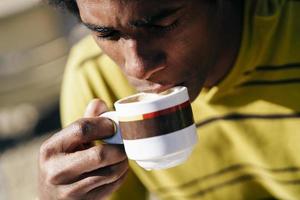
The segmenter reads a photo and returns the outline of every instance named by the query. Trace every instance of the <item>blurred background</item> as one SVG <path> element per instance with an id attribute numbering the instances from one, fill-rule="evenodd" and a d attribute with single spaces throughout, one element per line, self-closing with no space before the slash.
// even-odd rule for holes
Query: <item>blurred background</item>
<path id="1" fill-rule="evenodd" d="M 37 194 L 37 156 L 39 147 L 43 141 L 55 131 L 60 129 L 59 106 L 59 95 L 63 72 L 67 57 L 70 47 L 88 33 L 86 29 L 78 24 L 77 20 L 68 14 L 54 9 L 46 5 L 39 0 L 1 0 L 0 3 L 0 200 L 31 200 L 36 198 Z"/>

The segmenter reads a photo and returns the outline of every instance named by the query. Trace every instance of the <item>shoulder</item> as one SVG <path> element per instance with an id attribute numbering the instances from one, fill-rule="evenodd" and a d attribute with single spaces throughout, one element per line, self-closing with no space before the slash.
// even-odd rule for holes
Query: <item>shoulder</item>
<path id="1" fill-rule="evenodd" d="M 87 36 L 81 40 L 71 48 L 67 65 L 67 67 L 72 68 L 80 67 L 81 66 L 87 61 L 95 60 L 103 54 L 100 48 L 99 48 L 91 35 L 90 35 L 88 36 Z"/>
<path id="2" fill-rule="evenodd" d="M 85 68 L 87 68 L 86 63 L 91 66 L 91 63 L 96 63 L 98 58 L 102 56 L 102 51 L 96 44 L 91 36 L 87 36 L 81 40 L 71 48 L 68 58 L 64 73 L 63 80 L 61 88 L 60 103 L 60 108 L 62 124 L 64 127 L 77 119 L 82 116 L 86 105 L 93 96 L 91 89 L 88 83 L 89 76 L 85 75 Z"/>
<path id="3" fill-rule="evenodd" d="M 127 96 L 135 91 L 130 85 L 117 64 L 101 51 L 101 50 L 97 45 L 92 36 L 88 36 L 80 41 L 71 49 L 65 70 L 61 90 L 60 102 L 62 123 L 64 126 L 72 122 L 82 116 L 86 106 L 91 99 L 96 98 L 100 98 L 106 103 L 109 108 L 113 108 L 113 102 L 120 98 Z"/>
<path id="4" fill-rule="evenodd" d="M 258 16 L 265 17 L 277 15 L 281 12 L 283 8 L 287 3 L 292 3 L 297 1 L 293 0 L 255 0 L 257 1 L 252 1 L 256 3 L 255 15 Z"/>

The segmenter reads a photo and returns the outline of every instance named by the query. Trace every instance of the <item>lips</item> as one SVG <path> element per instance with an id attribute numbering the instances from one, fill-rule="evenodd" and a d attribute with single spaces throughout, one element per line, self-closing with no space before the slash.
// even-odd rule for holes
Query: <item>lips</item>
<path id="1" fill-rule="evenodd" d="M 176 86 L 184 86 L 185 83 L 183 82 L 180 83 L 175 85 Z"/>

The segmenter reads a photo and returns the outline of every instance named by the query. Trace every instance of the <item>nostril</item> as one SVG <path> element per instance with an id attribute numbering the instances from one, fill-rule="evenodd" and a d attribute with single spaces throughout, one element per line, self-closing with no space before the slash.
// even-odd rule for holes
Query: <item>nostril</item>
<path id="1" fill-rule="evenodd" d="M 126 74 L 133 77 L 140 79 L 148 80 L 149 79 L 155 74 L 165 69 L 166 67 L 166 65 L 165 64 L 157 65 L 151 65 L 151 63 L 147 64 L 147 63 L 132 62 L 130 63 L 126 63 L 125 68 Z"/>
<path id="2" fill-rule="evenodd" d="M 149 44 L 142 43 L 135 40 L 130 40 L 126 42 L 125 61 L 125 73 L 130 76 L 140 79 L 149 79 L 151 76 L 159 71 L 164 69 L 166 65 L 166 55 L 161 51 L 160 50 L 151 48 Z"/>
<path id="3" fill-rule="evenodd" d="M 126 75 L 127 74 L 131 76 L 139 79 L 143 79 L 144 78 L 146 73 L 145 66 L 140 61 L 135 59 L 136 60 L 130 59 L 132 60 L 126 61 L 125 68 Z"/>
<path id="4" fill-rule="evenodd" d="M 149 71 L 146 73 L 145 74 L 145 75 L 143 79 L 147 80 L 150 79 L 151 76 L 160 71 L 166 68 L 165 66 L 161 66 L 161 67 L 154 68 L 154 69 Z"/>

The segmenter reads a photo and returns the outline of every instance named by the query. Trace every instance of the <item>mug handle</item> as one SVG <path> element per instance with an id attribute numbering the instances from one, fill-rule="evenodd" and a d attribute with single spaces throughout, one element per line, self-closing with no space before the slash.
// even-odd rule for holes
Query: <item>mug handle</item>
<path id="1" fill-rule="evenodd" d="M 121 134 L 119 124 L 117 113 L 116 111 L 108 111 L 110 112 L 106 112 L 100 115 L 99 117 L 103 117 L 108 118 L 113 121 L 113 122 L 115 126 L 115 133 L 112 137 L 104 139 L 101 140 L 105 142 L 105 143 L 112 144 L 123 144 L 123 140 Z"/>

